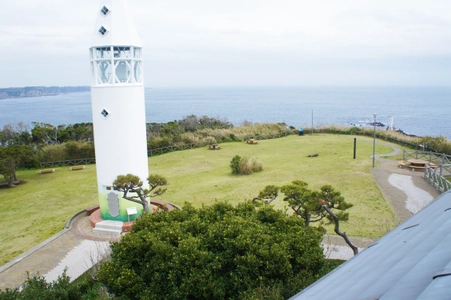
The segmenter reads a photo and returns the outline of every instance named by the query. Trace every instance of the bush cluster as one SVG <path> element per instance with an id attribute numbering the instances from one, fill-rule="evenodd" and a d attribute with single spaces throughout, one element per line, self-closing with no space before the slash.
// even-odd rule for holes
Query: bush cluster
<path id="1" fill-rule="evenodd" d="M 56 281 L 49 283 L 46 280 L 44 276 L 31 276 L 28 274 L 27 279 L 20 287 L 12 289 L 7 289 L 4 291 L 0 290 L 0 300 L 16 300 L 29 299 L 52 300 L 57 299 L 66 300 L 75 300 L 82 299 L 82 292 L 79 287 L 70 284 L 70 279 L 64 272 Z"/>
<path id="2" fill-rule="evenodd" d="M 41 275 L 33 276 L 27 273 L 27 278 L 20 287 L 12 289 L 0 290 L 0 300 L 26 300 L 30 299 L 49 300 L 80 300 L 107 299 L 111 299 L 111 295 L 107 294 L 103 285 L 102 285 L 93 278 L 93 274 L 90 269 L 74 281 L 71 282 L 70 277 L 66 275 L 65 271 L 55 280 L 51 282 L 47 282 L 45 277 Z"/>
<path id="3" fill-rule="evenodd" d="M 234 207 L 226 202 L 218 202 L 211 206 L 197 209 L 187 203 L 182 210 L 146 215 L 138 220 L 130 233 L 123 237 L 121 241 L 113 243 L 111 258 L 102 264 L 96 278 L 104 283 L 110 292 L 128 299 L 260 299 L 265 295 L 272 294 L 274 299 L 284 299 L 291 296 L 317 279 L 327 267 L 320 244 L 322 238 L 321 234 L 313 228 L 305 226 L 300 218 L 287 216 L 282 212 L 267 206 L 257 210 L 251 202 L 243 203 Z"/>
<path id="4" fill-rule="evenodd" d="M 230 161 L 230 166 L 232 170 L 232 174 L 243 175 L 248 175 L 253 173 L 258 172 L 263 170 L 263 164 L 255 158 L 251 157 L 242 157 L 238 155 L 237 155 Z"/>
<path id="5" fill-rule="evenodd" d="M 442 136 L 438 136 L 440 137 L 424 137 L 420 139 L 419 144 L 423 145 L 425 151 L 434 151 L 440 153 L 450 154 L 451 156 L 451 143 L 444 137 Z"/>
<path id="6" fill-rule="evenodd" d="M 209 144 L 240 141 L 244 141 L 251 137 L 260 138 L 269 138 L 283 134 L 289 134 L 294 131 L 288 130 L 284 123 L 258 124 L 247 123 L 246 126 L 241 126 L 235 127 L 228 122 L 205 117 L 199 118 L 197 124 L 195 116 L 184 117 L 183 120 L 166 123 L 151 123 L 147 125 L 147 138 L 149 151 L 175 146 L 186 145 L 191 145 L 194 147 L 201 147 Z M 211 121 L 201 121 L 207 119 Z M 164 150 L 159 153 L 164 153 Z"/>
<path id="7" fill-rule="evenodd" d="M 91 158 L 95 157 L 94 143 L 87 141 L 70 141 L 65 143 L 60 144 L 46 145 L 40 148 L 37 152 L 38 159 L 42 162 L 54 162 L 58 161 L 79 159 L 86 158 Z"/>

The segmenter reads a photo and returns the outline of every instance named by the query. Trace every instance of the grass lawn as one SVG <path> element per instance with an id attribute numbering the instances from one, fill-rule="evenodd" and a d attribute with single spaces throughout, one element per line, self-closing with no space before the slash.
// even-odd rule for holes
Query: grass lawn
<path id="1" fill-rule="evenodd" d="M 307 182 L 311 188 L 318 189 L 323 185 L 329 184 L 339 190 L 348 202 L 354 205 L 349 211 L 351 220 L 341 225 L 341 229 L 351 236 L 378 237 L 385 233 L 387 227 L 392 228 L 395 224 L 392 213 L 382 196 L 370 172 L 372 161 L 372 138 L 357 138 L 357 159 L 353 159 L 353 137 L 336 135 L 308 135 L 304 136 L 291 136 L 279 139 L 259 141 L 259 145 L 250 145 L 243 143 L 231 143 L 221 144 L 221 150 L 195 149 L 171 153 L 150 158 L 150 172 L 166 176 L 169 182 L 168 191 L 161 197 L 180 206 L 187 200 L 197 206 L 211 203 L 216 200 L 226 200 L 235 203 L 256 197 L 259 191 L 269 184 L 283 185 L 297 179 Z M 255 157 L 263 163 L 264 171 L 249 175 L 232 175 L 229 163 L 235 155 Z M 392 149 L 385 146 L 377 145 L 377 154 L 390 153 Z M 286 205 L 282 195 L 274 203 L 277 208 L 284 209 Z M 318 153 L 319 157 L 306 157 L 314 153 Z"/>
<path id="2" fill-rule="evenodd" d="M 70 171 L 69 167 L 57 167 L 55 173 L 39 174 L 39 170 L 17 171 L 18 179 L 26 182 L 13 188 L 0 188 L 0 227 L 2 231 L 0 238 L 0 266 L 5 263 L 63 229 L 65 222 L 77 212 L 98 203 L 95 165 L 88 165 L 85 170 Z"/>
<path id="3" fill-rule="evenodd" d="M 387 226 L 393 227 L 395 223 L 392 213 L 382 196 L 370 172 L 372 161 L 372 138 L 359 137 L 357 141 L 357 159 L 353 159 L 353 137 L 336 135 L 306 135 L 259 141 L 258 145 L 249 145 L 245 143 L 221 143 L 221 150 L 194 149 L 170 153 L 149 158 L 150 173 L 165 175 L 169 182 L 168 190 L 160 199 L 182 205 L 187 201 L 197 206 L 207 205 L 216 200 L 227 200 L 234 203 L 254 198 L 267 184 L 283 185 L 297 179 L 307 182 L 311 188 L 318 188 L 325 184 L 330 184 L 340 191 L 347 201 L 355 205 L 349 211 L 351 219 L 340 226 L 349 236 L 378 237 L 385 233 Z M 70 171 L 68 167 L 57 167 L 55 173 L 39 174 L 38 170 L 18 171 L 18 179 L 27 182 L 11 189 L 0 189 L 0 226 L 2 233 L 0 239 L 0 265 L 4 264 L 62 229 L 66 221 L 78 211 L 97 204 L 97 194 L 95 165 L 88 165 L 85 170 Z M 229 165 L 231 160 L 235 155 L 255 157 L 265 165 L 262 172 L 244 176 L 232 175 Z M 391 153 L 391 148 L 377 144 L 377 154 Z M 281 197 L 274 202 L 276 207 L 283 209 L 286 205 Z M 319 157 L 306 157 L 314 153 L 318 153 Z"/>

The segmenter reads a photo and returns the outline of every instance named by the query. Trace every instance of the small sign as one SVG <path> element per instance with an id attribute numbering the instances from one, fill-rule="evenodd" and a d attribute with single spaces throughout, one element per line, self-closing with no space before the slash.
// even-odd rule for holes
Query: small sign
<path id="1" fill-rule="evenodd" d="M 129 207 L 131 208 L 127 208 L 127 213 L 129 216 L 132 215 L 136 215 L 137 213 L 137 208 L 135 207 Z"/>

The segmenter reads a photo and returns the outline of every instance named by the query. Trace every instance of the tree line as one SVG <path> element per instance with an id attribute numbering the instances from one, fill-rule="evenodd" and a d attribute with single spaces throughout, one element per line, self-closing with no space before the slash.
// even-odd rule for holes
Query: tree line
<path id="1" fill-rule="evenodd" d="M 41 162 L 53 162 L 94 157 L 94 139 L 92 123 L 81 123 L 55 126 L 51 124 L 40 122 L 34 122 L 30 125 L 22 123 L 14 124 L 7 124 L 0 128 L 0 172 L 11 187 L 17 181 L 15 170 L 20 169 L 30 169 L 39 168 Z M 182 119 L 164 123 L 146 123 L 147 146 L 149 152 L 160 149 L 176 146 L 190 145 L 190 148 L 203 146 L 209 144 L 238 141 L 243 141 L 249 138 L 260 138 L 268 136 L 278 136 L 282 134 L 292 134 L 296 133 L 295 127 L 288 127 L 285 123 L 255 124 L 245 121 L 239 126 L 235 126 L 225 119 L 215 118 L 206 116 L 198 117 L 193 114 Z M 444 136 L 432 137 L 426 136 L 421 138 L 399 137 L 387 131 L 377 132 L 377 138 L 405 145 L 427 145 L 427 149 L 451 155 L 451 144 Z M 358 127 L 331 127 L 315 128 L 314 132 L 339 134 L 366 135 L 366 130 Z"/>
<path id="2" fill-rule="evenodd" d="M 95 157 L 93 123 L 81 123 L 66 125 L 54 125 L 41 122 L 34 122 L 30 125 L 22 123 L 16 124 L 7 124 L 0 128 L 0 173 L 5 179 L 9 186 L 13 186 L 18 180 L 15 171 L 19 169 L 32 169 L 39 168 L 41 162 L 51 162 Z M 147 145 L 149 150 L 153 150 L 171 146 L 184 145 L 202 146 L 209 143 L 216 143 L 234 141 L 242 139 L 249 135 L 256 136 L 271 134 L 279 134 L 286 131 L 286 124 L 256 124 L 246 123 L 245 129 L 236 127 L 225 119 L 214 118 L 206 116 L 199 117 L 191 115 L 182 119 L 164 123 L 146 123 Z"/>

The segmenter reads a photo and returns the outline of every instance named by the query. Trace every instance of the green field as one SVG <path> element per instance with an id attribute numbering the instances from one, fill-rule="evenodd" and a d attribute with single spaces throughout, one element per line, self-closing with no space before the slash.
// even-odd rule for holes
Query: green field
<path id="1" fill-rule="evenodd" d="M 394 227 L 393 215 L 381 194 L 370 172 L 372 161 L 372 139 L 363 137 L 357 139 L 357 159 L 353 159 L 353 137 L 337 135 L 306 135 L 259 141 L 259 145 L 250 145 L 238 142 L 221 144 L 221 150 L 214 151 L 201 148 L 174 152 L 149 158 L 150 172 L 165 176 L 169 182 L 168 190 L 160 199 L 182 205 L 189 201 L 196 206 L 207 205 L 216 200 L 226 200 L 235 203 L 256 197 L 259 191 L 269 184 L 283 185 L 297 179 L 307 182 L 311 188 L 316 189 L 327 183 L 339 190 L 348 202 L 355 205 L 349 210 L 350 220 L 340 226 L 348 235 L 375 238 L 386 232 L 387 226 Z M 85 170 L 70 171 L 68 167 L 57 167 L 55 173 L 39 174 L 38 170 L 18 171 L 18 179 L 27 182 L 11 189 L 5 188 L 0 189 L 0 227 L 2 231 L 0 239 L 0 266 L 61 230 L 68 219 L 78 211 L 97 204 L 97 194 L 95 165 L 88 165 Z M 263 163 L 264 168 L 262 172 L 244 176 L 232 175 L 229 163 L 235 155 L 254 157 Z M 392 149 L 386 146 L 377 145 L 377 154 L 391 153 Z M 281 197 L 274 202 L 276 207 L 282 209 L 286 206 Z M 306 157 L 314 153 L 318 153 L 319 157 Z"/>

